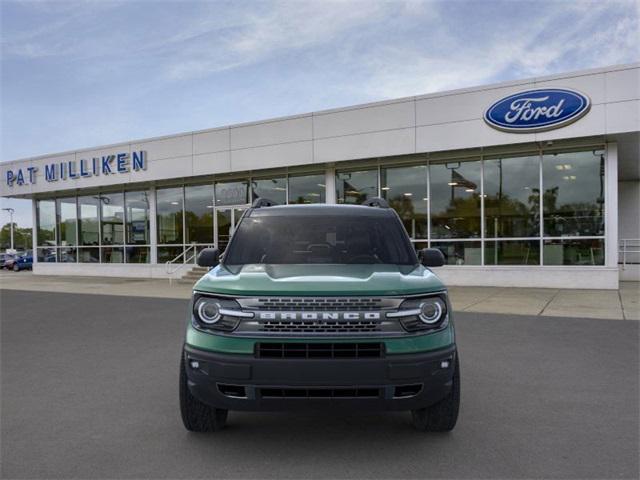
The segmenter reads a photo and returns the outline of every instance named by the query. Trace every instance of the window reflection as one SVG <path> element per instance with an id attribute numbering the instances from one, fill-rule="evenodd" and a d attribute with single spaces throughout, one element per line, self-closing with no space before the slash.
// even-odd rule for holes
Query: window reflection
<path id="1" fill-rule="evenodd" d="M 293 204 L 325 203 L 325 176 L 323 172 L 322 174 L 314 174 L 289 176 L 288 180 L 289 184 L 289 193 L 288 203 Z"/>
<path id="2" fill-rule="evenodd" d="M 175 244 L 182 243 L 183 235 L 183 194 L 182 187 L 159 189 L 156 191 L 157 197 L 157 220 L 158 244 Z"/>
<path id="3" fill-rule="evenodd" d="M 150 237 L 149 230 L 150 226 L 149 219 L 149 200 L 147 191 L 127 191 L 125 195 L 126 243 L 131 244 L 145 245 L 150 243 Z"/>
<path id="4" fill-rule="evenodd" d="M 236 181 L 234 182 L 219 182 L 215 184 L 215 198 L 216 206 L 237 205 L 243 205 L 248 203 L 248 181 Z"/>
<path id="5" fill-rule="evenodd" d="M 58 243 L 62 246 L 72 246 L 76 245 L 77 219 L 77 214 L 76 197 L 69 197 L 56 199 L 58 216 L 58 226 L 59 238 Z"/>
<path id="6" fill-rule="evenodd" d="M 184 243 L 205 243 L 209 244 L 213 243 L 213 185 L 200 185 L 198 186 L 189 186 L 185 187 L 185 211 L 186 233 L 187 237 Z"/>
<path id="7" fill-rule="evenodd" d="M 455 162 L 430 165 L 431 222 L 431 232 L 432 238 L 475 238 L 480 236 L 480 214 L 481 210 L 480 183 L 480 161 Z"/>
<path id="8" fill-rule="evenodd" d="M 124 242 L 124 193 L 113 193 L 100 195 L 102 240 L 102 245 L 122 245 Z"/>
<path id="9" fill-rule="evenodd" d="M 522 241 L 485 241 L 485 265 L 539 265 L 540 261 L 540 245 L 539 240 L 524 240 Z"/>
<path id="10" fill-rule="evenodd" d="M 545 240 L 543 250 L 543 261 L 544 265 L 604 265 L 604 239 L 560 239 L 558 240 Z"/>
<path id="11" fill-rule="evenodd" d="M 413 239 L 427 238 L 428 234 L 427 221 L 428 208 L 427 179 L 427 168 L 424 164 L 406 167 L 386 168 L 381 170 L 382 195 L 396 211 L 402 220 L 409 235 Z"/>
<path id="12" fill-rule="evenodd" d="M 604 235 L 604 155 L 602 151 L 579 152 L 544 154 L 543 159 L 543 182 L 544 236 L 573 236 Z"/>
<path id="13" fill-rule="evenodd" d="M 528 237 L 539 236 L 540 224 L 540 205 L 539 200 L 540 180 L 539 155 L 514 158 L 504 158 L 488 159 L 484 161 L 485 229 L 486 237 Z"/>
<path id="14" fill-rule="evenodd" d="M 53 246 L 56 244 L 56 206 L 54 200 L 39 200 L 37 203 L 37 244 L 44 246 L 50 245 Z"/>
<path id="15" fill-rule="evenodd" d="M 78 218 L 79 244 L 86 246 L 99 245 L 99 225 L 98 220 L 99 196 L 83 196 L 78 198 Z"/>
<path id="16" fill-rule="evenodd" d="M 251 181 L 252 193 L 252 197 L 254 200 L 258 198 L 264 198 L 275 202 L 279 204 L 286 204 L 287 199 L 286 196 L 286 177 L 275 177 L 277 178 L 258 179 L 254 179 Z"/>
<path id="17" fill-rule="evenodd" d="M 336 186 L 337 202 L 347 204 L 360 204 L 369 198 L 378 196 L 378 169 L 346 172 L 338 172 L 336 175 Z"/>
<path id="18" fill-rule="evenodd" d="M 481 265 L 481 241 L 448 241 L 446 242 L 432 242 L 431 246 L 438 249 L 443 253 L 445 260 L 445 264 L 450 265 Z"/>

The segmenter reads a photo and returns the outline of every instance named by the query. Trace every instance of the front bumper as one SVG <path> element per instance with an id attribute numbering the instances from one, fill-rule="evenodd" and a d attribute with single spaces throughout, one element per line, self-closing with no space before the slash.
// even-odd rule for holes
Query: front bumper
<path id="1" fill-rule="evenodd" d="M 410 410 L 427 407 L 443 399 L 451 389 L 457 352 L 455 343 L 444 348 L 422 353 L 391 355 L 381 358 L 339 359 L 297 359 L 257 358 L 253 356 L 211 352 L 185 345 L 184 350 L 186 371 L 190 392 L 202 402 L 217 407 L 231 410 L 266 411 L 337 407 L 374 410 Z M 443 367 L 443 361 L 449 365 Z"/>

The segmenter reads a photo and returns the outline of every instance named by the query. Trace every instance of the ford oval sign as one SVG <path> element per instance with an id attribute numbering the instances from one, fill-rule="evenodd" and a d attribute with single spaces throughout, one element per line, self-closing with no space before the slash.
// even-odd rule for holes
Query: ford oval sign
<path id="1" fill-rule="evenodd" d="M 485 121 L 492 127 L 503 131 L 528 133 L 559 128 L 577 120 L 587 113 L 590 107 L 590 99 L 585 95 L 574 90 L 564 89 L 535 89 L 521 92 L 504 98 L 498 101 L 486 110 L 484 117 Z"/>

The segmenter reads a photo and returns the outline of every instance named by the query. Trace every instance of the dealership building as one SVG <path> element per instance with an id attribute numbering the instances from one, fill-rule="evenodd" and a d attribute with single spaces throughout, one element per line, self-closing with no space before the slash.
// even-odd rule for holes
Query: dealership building
<path id="1" fill-rule="evenodd" d="M 430 246 L 443 250 L 447 264 L 436 271 L 449 285 L 470 285 L 616 289 L 620 280 L 640 280 L 640 75 L 640 64 L 629 64 L 449 91 L 116 144 L 0 163 L 0 196 L 33 199 L 34 274 L 148 277 L 181 277 L 193 266 L 194 252 L 214 244 L 223 250 L 243 213 L 257 197 L 267 198 L 281 204 L 308 203 L 359 204 L 371 197 L 384 197 L 398 213 L 417 249 Z"/>

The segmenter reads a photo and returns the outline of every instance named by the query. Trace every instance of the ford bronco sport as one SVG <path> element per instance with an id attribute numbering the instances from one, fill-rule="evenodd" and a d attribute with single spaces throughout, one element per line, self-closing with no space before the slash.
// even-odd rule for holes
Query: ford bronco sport
<path id="1" fill-rule="evenodd" d="M 198 265 L 213 268 L 194 285 L 180 370 L 180 404 L 183 423 L 189 431 L 215 431 L 224 427 L 229 410 L 268 411 L 304 408 L 344 408 L 411 411 L 415 428 L 426 431 L 449 431 L 456 425 L 460 396 L 460 377 L 451 308 L 445 287 L 429 268 L 445 263 L 441 251 L 427 248 L 416 253 L 397 213 L 382 199 L 375 198 L 360 206 L 318 204 L 281 206 L 259 198 L 243 216 L 223 256 L 214 248 L 204 249 L 198 256 Z"/>

